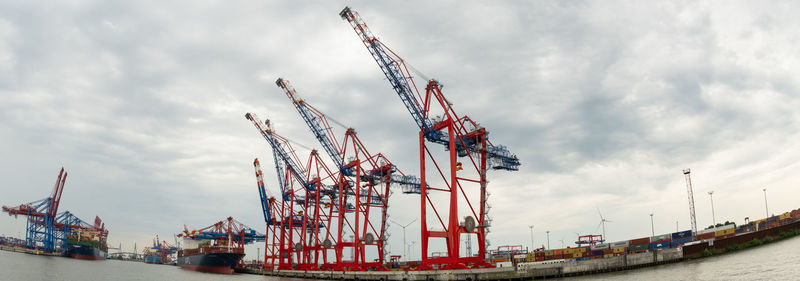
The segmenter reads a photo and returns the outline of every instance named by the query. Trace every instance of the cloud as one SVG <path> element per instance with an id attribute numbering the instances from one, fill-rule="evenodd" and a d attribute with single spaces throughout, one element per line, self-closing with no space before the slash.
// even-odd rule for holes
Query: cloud
<path id="1" fill-rule="evenodd" d="M 746 3 L 674 2 L 655 7 L 629 3 L 553 2 L 520 3 L 442 2 L 371 3 L 358 1 L 351 3 L 381 40 L 427 77 L 437 78 L 458 113 L 470 116 L 488 129 L 493 143 L 506 145 L 522 159 L 521 171 L 489 173 L 493 223 L 490 239 L 493 245 L 528 244 L 528 225 L 536 224 L 536 240 L 544 241 L 543 230 L 551 230 L 551 241 L 595 231 L 598 221 L 597 208 L 614 221 L 606 226 L 611 240 L 649 235 L 649 213 L 655 213 L 657 232 L 670 232 L 676 219 L 680 229 L 688 228 L 683 168 L 692 167 L 699 225 L 710 222 L 705 192 L 714 188 L 717 217 L 738 221 L 763 216 L 761 203 L 749 200 L 768 185 L 770 204 L 775 212 L 794 209 L 798 130 L 798 60 L 793 46 L 799 21 L 791 14 L 797 4 L 773 3 L 752 6 Z M 70 172 L 62 207 L 85 219 L 100 214 L 111 230 L 111 243 L 146 245 L 156 232 L 166 238 L 186 225 L 199 228 L 231 215 L 258 229 L 263 228 L 251 162 L 257 156 L 264 165 L 266 185 L 277 193 L 269 148 L 243 116 L 248 111 L 272 120 L 278 133 L 306 146 L 320 147 L 274 82 L 279 76 L 290 80 L 303 98 L 336 120 L 354 128 L 372 153 L 384 153 L 407 174 L 419 174 L 417 128 L 348 24 L 338 17 L 342 4 L 181 2 L 149 3 L 108 2 L 54 3 L 47 6 L 14 1 L 0 4 L 0 123 L 3 205 L 13 205 L 46 197 L 57 169 L 63 164 Z M 390 213 L 397 222 L 408 222 L 419 216 L 418 197 L 394 193 Z M 0 232 L 14 234 L 23 220 L 2 219 Z M 400 229 L 392 224 L 391 252 L 401 253 Z M 407 239 L 418 241 L 419 224 L 407 228 Z M 341 141 L 344 130 L 334 127 Z M 297 150 L 304 160 L 309 151 Z"/>

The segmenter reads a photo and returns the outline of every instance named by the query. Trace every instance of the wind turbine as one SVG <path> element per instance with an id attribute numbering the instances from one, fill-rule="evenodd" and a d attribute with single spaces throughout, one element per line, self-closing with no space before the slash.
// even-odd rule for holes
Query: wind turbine
<path id="1" fill-rule="evenodd" d="M 599 207 L 597 207 L 598 213 L 601 219 L 600 223 L 598 225 L 598 229 L 602 224 L 603 232 L 603 241 L 601 242 L 606 242 L 607 240 L 607 238 L 605 228 L 605 223 L 608 222 L 612 222 L 604 217 L 600 211 Z"/>

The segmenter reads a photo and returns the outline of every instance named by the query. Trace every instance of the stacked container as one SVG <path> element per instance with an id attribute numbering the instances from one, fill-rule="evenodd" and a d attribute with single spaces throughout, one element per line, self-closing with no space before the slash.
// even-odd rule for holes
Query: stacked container
<path id="1" fill-rule="evenodd" d="M 628 251 L 631 253 L 637 253 L 647 251 L 648 247 L 649 247 L 650 239 L 649 237 L 643 237 L 645 238 L 633 239 L 629 241 Z"/>

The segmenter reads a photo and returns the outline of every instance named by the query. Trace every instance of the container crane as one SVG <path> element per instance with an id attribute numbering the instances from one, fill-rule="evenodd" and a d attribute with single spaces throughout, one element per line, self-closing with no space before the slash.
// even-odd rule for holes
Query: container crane
<path id="1" fill-rule="evenodd" d="M 281 250 L 286 248 L 282 242 L 285 234 L 282 221 L 278 221 L 275 217 L 282 217 L 284 213 L 278 209 L 278 216 L 274 213 L 277 206 L 275 197 L 268 196 L 263 179 L 263 173 L 260 167 L 259 161 L 256 157 L 254 164 L 261 204 L 266 224 L 265 240 L 264 265 L 264 269 L 273 269 L 280 259 Z M 280 179 L 284 169 L 279 165 L 275 167 L 279 170 L 277 177 Z M 284 197 L 285 192 L 282 185 L 281 188 L 282 197 L 289 201 L 288 196 Z M 276 161 L 279 158 L 275 157 Z M 280 163 L 278 160 L 276 163 Z"/>
<path id="2" fill-rule="evenodd" d="M 331 180 L 335 177 L 329 174 L 325 178 L 317 175 L 325 175 L 329 170 L 325 168 L 319 169 L 324 164 L 319 157 L 316 150 L 312 150 L 307 167 L 299 166 L 300 161 L 288 140 L 273 131 L 269 120 L 264 124 L 254 113 L 248 113 L 244 116 L 252 122 L 272 148 L 274 153 L 286 167 L 286 176 L 283 180 L 291 200 L 284 202 L 283 211 L 292 213 L 287 217 L 282 218 L 284 222 L 288 222 L 288 229 L 294 233 L 286 236 L 287 250 L 285 260 L 282 252 L 279 264 L 279 269 L 292 269 L 291 260 L 296 257 L 296 269 L 314 270 L 319 268 L 320 263 L 327 264 L 328 250 L 337 242 L 333 236 L 331 230 L 332 213 L 336 212 L 332 203 L 339 192 L 335 186 L 325 185 L 323 181 Z M 307 173 L 313 168 L 317 168 L 317 174 Z M 292 188 L 294 183 L 300 184 L 301 188 Z M 300 225 L 294 224 L 297 220 L 302 221 Z M 294 237 L 298 238 L 299 242 L 294 242 Z M 320 235 L 324 228 L 325 233 Z M 320 257 L 324 260 L 319 261 Z"/>
<path id="3" fill-rule="evenodd" d="M 491 219 L 487 217 L 486 167 L 498 170 L 517 171 L 520 164 L 519 159 L 504 146 L 492 144 L 488 139 L 488 131 L 468 116 L 459 116 L 441 91 L 442 85 L 437 81 L 432 79 L 426 82 L 424 97 L 418 89 L 404 60 L 391 50 L 372 33 L 358 13 L 346 6 L 338 15 L 349 23 L 380 68 L 419 128 L 421 195 L 421 247 L 422 265 L 419 269 L 452 269 L 493 267 L 484 260 L 487 245 L 486 234 Z M 460 240 L 462 234 L 477 236 L 478 246 L 478 257 L 460 257 Z M 429 243 L 432 238 L 446 239 L 447 256 L 429 259 Z M 446 193 L 449 198 L 447 204 L 439 204 L 448 210 L 439 210 L 427 191 L 438 191 Z M 477 187 L 479 194 L 477 208 L 469 199 L 465 190 L 469 186 Z M 434 155 L 428 143 L 443 145 L 448 155 Z M 438 220 L 437 230 L 429 230 L 427 214 L 429 208 L 433 213 L 433 217 Z M 469 210 L 463 220 L 459 222 L 458 209 L 459 201 L 465 202 Z M 433 171 L 434 177 L 427 176 L 428 166 Z M 436 162 L 437 156 L 442 160 Z"/>
<path id="4" fill-rule="evenodd" d="M 68 211 L 58 213 L 61 198 L 68 173 L 62 166 L 50 197 L 31 202 L 14 207 L 3 206 L 2 211 L 7 213 L 16 217 L 20 215 L 27 217 L 25 247 L 33 249 L 40 249 L 46 252 L 57 252 L 64 251 L 67 237 L 74 231 L 81 229 L 99 232 L 101 239 L 105 239 L 108 233 L 103 224 L 97 225 L 92 225 L 83 221 Z"/>
<path id="5" fill-rule="evenodd" d="M 353 128 L 348 128 L 345 134 L 344 141 L 340 144 L 336 139 L 326 115 L 299 97 L 296 91 L 288 80 L 280 78 L 275 81 L 277 86 L 282 89 L 316 138 L 339 170 L 338 183 L 347 193 L 362 200 L 355 200 L 355 215 L 351 218 L 345 218 L 343 213 L 339 213 L 340 221 L 351 220 L 355 221 L 354 238 L 352 248 L 355 253 L 353 263 L 342 263 L 340 254 L 338 260 L 340 264 L 338 270 L 358 270 L 371 269 L 382 270 L 385 256 L 384 246 L 386 239 L 386 222 L 389 194 L 389 185 L 394 184 L 400 185 L 404 193 L 419 193 L 420 187 L 419 180 L 416 176 L 405 175 L 382 154 L 371 154 L 358 137 Z M 375 246 L 378 258 L 376 262 L 368 262 L 366 256 L 367 247 L 371 244 Z M 337 253 L 342 253 L 345 247 L 351 247 L 351 242 L 337 244 Z M 344 234 L 340 231 L 337 236 L 338 241 L 343 241 Z M 340 208 L 346 207 L 342 204 Z"/>

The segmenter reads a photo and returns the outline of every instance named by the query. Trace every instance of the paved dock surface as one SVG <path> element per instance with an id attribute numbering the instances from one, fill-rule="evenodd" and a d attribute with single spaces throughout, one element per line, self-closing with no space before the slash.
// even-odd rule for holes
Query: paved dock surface
<path id="1" fill-rule="evenodd" d="M 546 264 L 530 269 L 520 269 L 513 267 L 509 267 L 485 269 L 418 271 L 357 272 L 309 271 L 295 271 L 287 270 L 267 271 L 259 269 L 241 269 L 245 273 L 284 277 L 332 280 L 471 280 L 526 280 L 565 277 L 616 271 L 676 262 L 683 260 L 683 255 L 681 249 L 666 249 L 652 252 L 632 254 L 600 259 L 581 261 L 566 261 L 562 263 Z"/>

